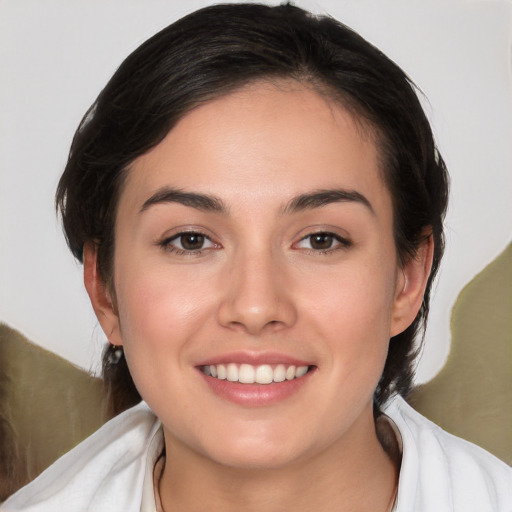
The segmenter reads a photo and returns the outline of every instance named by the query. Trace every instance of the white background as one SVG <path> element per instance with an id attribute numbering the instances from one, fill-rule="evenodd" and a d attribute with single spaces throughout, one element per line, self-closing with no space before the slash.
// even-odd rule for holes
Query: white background
<path id="1" fill-rule="evenodd" d="M 85 368 L 96 369 L 104 337 L 96 323 L 82 284 L 81 268 L 69 254 L 53 209 L 53 197 L 58 178 L 64 167 L 72 135 L 83 114 L 125 56 L 152 34 L 184 14 L 212 2 L 205 1 L 119 0 L 90 1 L 80 0 L 0 0 L 0 319 L 18 329 L 34 341 Z M 405 69 L 429 99 L 424 103 L 452 177 L 452 197 L 447 223 L 447 250 L 433 304 L 426 346 L 418 371 L 418 382 L 429 380 L 441 367 L 449 351 L 449 319 L 452 305 L 463 286 L 502 251 L 512 237 L 512 83 L 511 74 L 512 4 L 505 0 L 324 0 L 315 2 L 298 0 L 296 4 L 316 12 L 329 13 L 361 33 Z"/>

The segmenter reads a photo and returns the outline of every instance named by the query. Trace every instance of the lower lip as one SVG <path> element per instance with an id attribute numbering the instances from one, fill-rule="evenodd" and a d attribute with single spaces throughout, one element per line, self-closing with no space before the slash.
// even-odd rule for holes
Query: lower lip
<path id="1" fill-rule="evenodd" d="M 233 382 L 226 380 L 222 380 L 209 376 L 198 370 L 211 390 L 217 395 L 224 399 L 236 404 L 251 407 L 261 407 L 276 404 L 290 397 L 299 391 L 309 380 L 315 369 L 311 369 L 307 374 L 302 377 L 287 381 L 277 383 L 265 384 L 244 384 L 237 382 Z"/>

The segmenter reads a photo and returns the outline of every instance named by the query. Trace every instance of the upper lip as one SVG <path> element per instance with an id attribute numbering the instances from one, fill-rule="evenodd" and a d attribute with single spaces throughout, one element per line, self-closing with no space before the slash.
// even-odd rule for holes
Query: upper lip
<path id="1" fill-rule="evenodd" d="M 282 364 L 290 366 L 311 366 L 313 362 L 277 352 L 256 352 L 238 351 L 216 355 L 203 360 L 196 365 L 201 366 L 224 364 L 232 363 L 239 364 L 249 364 L 254 366 L 265 365 L 263 364 L 273 365 Z"/>

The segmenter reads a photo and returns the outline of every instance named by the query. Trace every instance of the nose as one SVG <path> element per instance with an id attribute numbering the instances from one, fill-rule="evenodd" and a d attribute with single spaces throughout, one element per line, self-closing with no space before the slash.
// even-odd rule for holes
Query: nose
<path id="1" fill-rule="evenodd" d="M 240 254 L 233 259 L 229 268 L 222 299 L 218 312 L 220 324 L 227 328 L 243 330 L 252 335 L 258 335 L 268 331 L 274 331 L 289 327 L 296 322 L 297 314 L 287 273 L 281 264 L 272 255 L 271 251 L 263 250 L 256 254 L 246 255 Z"/>

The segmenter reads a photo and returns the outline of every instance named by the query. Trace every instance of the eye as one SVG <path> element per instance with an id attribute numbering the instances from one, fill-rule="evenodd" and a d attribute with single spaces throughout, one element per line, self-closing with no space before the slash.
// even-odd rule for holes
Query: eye
<path id="1" fill-rule="evenodd" d="M 349 247 L 352 243 L 350 241 L 336 234 L 328 232 L 316 232 L 308 235 L 301 239 L 296 246 L 298 248 L 322 253 Z"/>
<path id="2" fill-rule="evenodd" d="M 160 245 L 167 250 L 180 254 L 193 253 L 198 253 L 203 250 L 217 247 L 217 245 L 209 238 L 205 235 L 199 232 L 183 232 L 173 235 L 173 236 L 162 241 Z"/>

